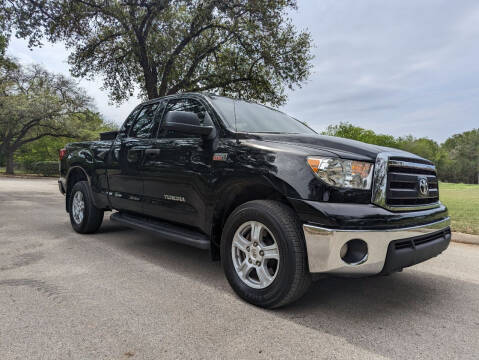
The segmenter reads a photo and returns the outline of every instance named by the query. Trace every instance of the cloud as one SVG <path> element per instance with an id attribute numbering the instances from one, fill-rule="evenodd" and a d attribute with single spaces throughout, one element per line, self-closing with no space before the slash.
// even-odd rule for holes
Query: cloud
<path id="1" fill-rule="evenodd" d="M 315 73 L 311 81 L 302 88 L 291 93 L 288 104 L 282 108 L 321 132 L 329 124 L 345 121 L 380 132 L 396 135 L 426 136 L 441 141 L 453 134 L 479 126 L 479 88 L 479 49 L 476 45 L 479 39 L 479 7 L 474 0 L 457 2 L 445 1 L 346 1 L 323 0 L 299 2 L 299 10 L 293 14 L 294 23 L 310 30 L 316 43 Z"/>

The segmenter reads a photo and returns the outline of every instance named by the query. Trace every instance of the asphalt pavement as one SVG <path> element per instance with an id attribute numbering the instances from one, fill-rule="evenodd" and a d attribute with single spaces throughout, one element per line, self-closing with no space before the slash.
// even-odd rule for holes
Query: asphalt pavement
<path id="1" fill-rule="evenodd" d="M 479 359 L 479 246 L 454 243 L 439 257 L 391 276 L 360 279 L 330 278 L 315 282 L 306 296 L 293 305 L 273 311 L 259 309 L 240 300 L 229 287 L 218 262 L 210 262 L 208 252 L 157 239 L 152 235 L 132 230 L 110 223 L 108 213 L 99 234 L 79 235 L 71 229 L 62 196 L 54 179 L 18 179 L 1 177 L 0 182 L 0 359 L 225 359 L 269 359 L 273 358 L 336 359 Z"/>

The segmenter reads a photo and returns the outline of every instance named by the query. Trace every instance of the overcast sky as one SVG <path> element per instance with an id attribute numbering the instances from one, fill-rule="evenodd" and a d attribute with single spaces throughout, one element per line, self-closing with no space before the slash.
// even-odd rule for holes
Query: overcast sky
<path id="1" fill-rule="evenodd" d="M 479 0 L 446 1 L 408 0 L 361 0 L 299 0 L 299 9 L 291 15 L 298 28 L 307 28 L 312 34 L 315 44 L 314 52 L 315 56 L 313 73 L 307 84 L 291 93 L 288 102 L 282 109 L 305 122 L 321 132 L 330 124 L 347 122 L 379 132 L 397 136 L 411 134 L 418 137 L 423 135 L 441 142 L 453 134 L 479 127 Z M 25 40 L 12 39 L 8 52 L 24 63 L 40 63 L 49 70 L 68 74 L 67 52 L 62 45 L 46 45 L 40 49 L 28 50 Z M 95 100 L 98 109 L 106 118 L 120 124 L 139 100 L 134 98 L 119 107 L 109 104 L 106 93 L 100 89 L 101 82 L 80 80 L 80 83 Z"/>

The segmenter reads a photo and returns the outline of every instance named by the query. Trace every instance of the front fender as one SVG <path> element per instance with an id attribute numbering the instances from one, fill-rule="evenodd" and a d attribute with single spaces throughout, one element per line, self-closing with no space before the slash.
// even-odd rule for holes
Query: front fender
<path id="1" fill-rule="evenodd" d="M 281 144 L 263 141 L 249 140 L 242 143 L 237 155 L 238 163 L 236 171 L 247 171 L 252 168 L 255 175 L 261 174 L 266 177 L 276 189 L 286 197 L 314 201 L 341 203 L 355 203 L 368 204 L 371 200 L 371 190 L 343 189 L 331 186 L 318 179 L 307 163 L 307 156 L 337 157 L 336 155 L 326 150 L 310 149 L 290 144 Z"/>

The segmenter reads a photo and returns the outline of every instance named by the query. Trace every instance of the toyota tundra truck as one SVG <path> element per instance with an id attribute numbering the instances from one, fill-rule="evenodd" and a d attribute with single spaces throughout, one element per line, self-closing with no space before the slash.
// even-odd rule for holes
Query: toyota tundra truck
<path id="1" fill-rule="evenodd" d="M 241 298 L 259 307 L 276 308 L 295 301 L 304 294 L 312 280 L 328 276 L 359 277 L 390 274 L 437 256 L 447 248 L 451 239 L 450 220 L 446 207 L 440 202 L 436 168 L 431 161 L 403 151 L 340 138 L 319 135 L 305 124 L 275 109 L 254 103 L 205 93 L 188 93 L 155 99 L 138 105 L 127 118 L 118 132 L 102 133 L 99 141 L 73 143 L 60 150 L 60 192 L 66 195 L 66 207 L 73 229 L 81 234 L 94 233 L 101 225 L 105 211 L 112 211 L 110 220 L 129 227 L 154 233 L 159 237 L 210 251 L 213 260 L 220 260 L 228 282 Z"/>

